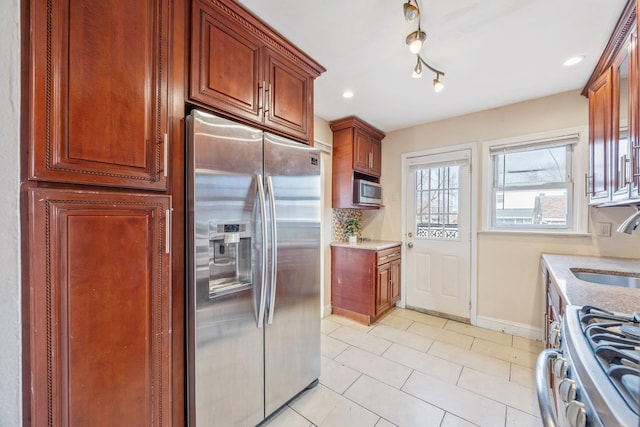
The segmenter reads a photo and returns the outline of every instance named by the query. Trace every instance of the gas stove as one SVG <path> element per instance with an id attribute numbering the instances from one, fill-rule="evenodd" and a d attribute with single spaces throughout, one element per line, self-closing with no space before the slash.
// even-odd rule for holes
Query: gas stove
<path id="1" fill-rule="evenodd" d="M 541 413 L 545 426 L 566 426 L 637 427 L 639 418 L 640 374 L 640 315 L 615 313 L 591 306 L 567 306 L 562 323 L 552 333 L 560 335 L 557 349 L 547 349 L 538 357 L 537 374 L 537 386 Z"/>

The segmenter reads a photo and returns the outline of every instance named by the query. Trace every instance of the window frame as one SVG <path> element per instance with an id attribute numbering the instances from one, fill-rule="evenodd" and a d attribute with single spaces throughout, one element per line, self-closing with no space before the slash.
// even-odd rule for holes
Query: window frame
<path id="1" fill-rule="evenodd" d="M 487 142 L 483 144 L 483 220 L 483 231 L 502 233 L 581 234 L 586 234 L 587 224 L 587 208 L 584 181 L 578 178 L 585 174 L 585 158 L 588 141 L 588 136 L 586 127 L 580 127 L 553 131 Z M 571 179 L 563 183 L 554 183 L 526 186 L 508 186 L 503 189 L 495 185 L 497 169 L 494 159 L 497 150 L 502 149 L 514 152 L 538 148 L 571 145 L 571 149 L 567 150 L 567 172 Z M 514 188 L 525 190 L 566 189 L 567 193 L 567 226 L 524 224 L 504 225 L 496 226 L 496 198 L 498 193 Z"/>

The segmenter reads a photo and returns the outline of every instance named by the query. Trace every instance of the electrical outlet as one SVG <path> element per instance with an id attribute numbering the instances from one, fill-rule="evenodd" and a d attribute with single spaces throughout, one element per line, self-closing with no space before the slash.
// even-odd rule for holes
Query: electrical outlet
<path id="1" fill-rule="evenodd" d="M 610 237 L 611 235 L 611 228 L 612 224 L 610 223 L 602 222 L 598 222 L 597 225 L 597 235 L 599 236 Z"/>

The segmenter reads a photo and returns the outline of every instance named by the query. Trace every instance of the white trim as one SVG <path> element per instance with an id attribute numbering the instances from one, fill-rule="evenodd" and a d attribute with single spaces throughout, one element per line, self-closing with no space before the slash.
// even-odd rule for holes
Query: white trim
<path id="1" fill-rule="evenodd" d="M 543 333 L 542 328 L 537 328 L 527 324 L 514 322 L 483 316 L 477 316 L 477 322 L 476 326 L 517 336 L 527 338 L 533 340 L 542 341 Z"/>
<path id="2" fill-rule="evenodd" d="M 326 152 L 324 153 L 332 154 L 332 145 L 317 139 L 314 139 L 314 144 L 313 146 L 321 151 Z"/>
<path id="3" fill-rule="evenodd" d="M 565 138 L 571 136 L 577 137 L 578 143 L 574 145 L 572 164 L 572 177 L 573 183 L 572 198 L 574 212 L 572 220 L 574 224 L 572 230 L 562 229 L 544 229 L 544 232 L 551 235 L 584 234 L 588 232 L 588 199 L 585 193 L 584 180 L 586 171 L 588 146 L 588 128 L 584 126 L 561 129 L 484 142 L 482 146 L 482 175 L 481 192 L 483 196 L 481 204 L 481 232 L 487 232 L 502 231 L 492 228 L 492 177 L 493 169 L 491 163 L 491 152 L 493 147 L 525 145 L 530 144 L 535 141 L 547 141 L 554 138 Z"/>
<path id="4" fill-rule="evenodd" d="M 328 316 L 332 313 L 332 308 L 331 304 L 329 304 L 321 306 L 321 318 L 324 318 Z"/>
<path id="5" fill-rule="evenodd" d="M 401 214 L 401 226 L 402 244 L 405 248 L 407 241 L 406 216 L 406 199 L 407 201 L 406 177 L 408 170 L 409 159 L 415 157 L 440 154 L 446 154 L 461 151 L 470 151 L 471 180 L 470 185 L 471 200 L 470 225 L 470 301 L 471 306 L 469 311 L 470 321 L 471 325 L 476 325 L 477 319 L 477 231 L 478 231 L 476 218 L 478 217 L 478 185 L 480 161 L 476 142 L 469 143 L 414 152 L 402 153 L 401 158 L 401 192 L 402 196 L 401 200 L 405 201 L 402 205 Z M 405 308 L 406 304 L 406 262 L 401 263 L 401 297 L 396 306 Z"/>

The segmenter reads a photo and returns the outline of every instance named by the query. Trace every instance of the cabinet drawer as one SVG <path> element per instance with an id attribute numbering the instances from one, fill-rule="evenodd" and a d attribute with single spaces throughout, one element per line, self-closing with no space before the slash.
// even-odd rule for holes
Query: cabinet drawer
<path id="1" fill-rule="evenodd" d="M 401 253 L 401 248 L 399 245 L 394 247 L 378 251 L 376 254 L 376 264 L 379 265 L 390 262 L 395 260 L 400 259 Z"/>

